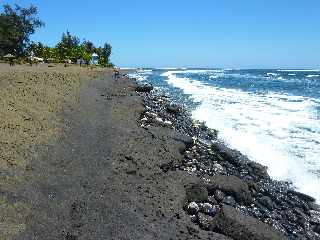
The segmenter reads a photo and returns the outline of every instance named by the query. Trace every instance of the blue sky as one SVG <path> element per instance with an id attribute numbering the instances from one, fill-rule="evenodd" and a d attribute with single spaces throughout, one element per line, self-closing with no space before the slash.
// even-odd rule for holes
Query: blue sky
<path id="1" fill-rule="evenodd" d="M 28 0 L 16 1 L 4 0 L 8 4 L 16 3 L 26 6 L 32 3 L 39 7 L 40 17 L 46 24 L 46 28 L 39 29 L 32 39 L 36 41 L 41 41 L 53 46 L 60 39 L 62 32 L 68 30 L 82 38 L 91 40 L 97 45 L 102 44 L 106 41 L 111 43 L 113 47 L 112 61 L 119 66 L 144 67 L 212 67 L 235 68 L 320 68 L 320 0 L 183 0 L 163 0 L 159 1 L 145 0 L 119 0 L 115 1 L 99 0 L 94 1 L 80 0 Z"/>

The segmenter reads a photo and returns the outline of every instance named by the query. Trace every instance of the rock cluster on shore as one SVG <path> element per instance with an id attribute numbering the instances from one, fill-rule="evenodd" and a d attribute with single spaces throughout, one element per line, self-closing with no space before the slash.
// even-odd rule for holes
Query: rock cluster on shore
<path id="1" fill-rule="evenodd" d="M 149 85 L 147 90 L 136 89 L 144 99 L 146 110 L 142 115 L 140 121 L 141 127 L 147 128 L 153 125 L 171 128 L 185 136 L 180 139 L 186 147 L 180 151 L 184 156 L 182 161 L 175 160 L 160 167 L 164 172 L 173 171 L 184 171 L 191 175 L 198 177 L 199 182 L 186 186 L 186 198 L 184 204 L 184 211 L 190 216 L 190 220 L 199 226 L 203 230 L 216 232 L 233 239 L 320 239 L 320 206 L 315 203 L 315 199 L 302 193 L 295 191 L 290 183 L 276 181 L 270 178 L 267 172 L 267 168 L 250 160 L 239 152 L 231 149 L 218 139 L 216 130 L 209 129 L 205 124 L 192 120 L 190 114 L 182 107 L 172 103 L 167 96 L 158 96 Z"/>

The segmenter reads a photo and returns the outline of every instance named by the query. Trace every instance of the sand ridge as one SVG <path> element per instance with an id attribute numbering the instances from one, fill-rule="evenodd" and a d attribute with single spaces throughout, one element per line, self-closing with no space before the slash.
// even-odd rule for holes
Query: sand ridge
<path id="1" fill-rule="evenodd" d="M 71 106 L 79 101 L 79 90 L 81 82 L 90 80 L 98 75 L 101 69 L 89 70 L 87 68 L 71 67 L 65 68 L 61 66 L 49 67 L 45 64 L 31 67 L 27 65 L 18 65 L 11 67 L 7 64 L 0 64 L 0 148 L 0 188 L 1 192 L 0 203 L 1 214 L 0 217 L 0 238 L 6 239 L 10 236 L 20 232 L 25 228 L 24 218 L 29 214 L 30 206 L 24 201 L 13 201 L 12 198 L 18 189 L 22 188 L 28 180 L 26 172 L 31 171 L 30 160 L 36 154 L 36 148 L 40 146 L 45 146 L 53 143 L 64 134 L 62 127 L 63 119 L 59 115 L 66 107 Z"/>

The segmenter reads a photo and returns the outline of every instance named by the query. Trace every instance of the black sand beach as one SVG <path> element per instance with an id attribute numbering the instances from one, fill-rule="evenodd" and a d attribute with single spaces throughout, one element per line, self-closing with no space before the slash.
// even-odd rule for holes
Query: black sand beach
<path id="1" fill-rule="evenodd" d="M 124 76 L 118 79 L 113 79 L 111 70 L 97 73 L 90 81 L 82 79 L 76 103 L 64 105 L 58 115 L 61 120 L 59 126 L 64 134 L 47 144 L 33 144 L 25 170 L 19 172 L 23 177 L 18 188 L 1 188 L 1 194 L 11 206 L 15 206 L 21 220 L 19 231 L 7 231 L 2 239 L 65 239 L 69 240 L 92 239 L 318 239 L 320 219 L 319 208 L 311 197 L 295 192 L 286 184 L 272 181 L 263 166 L 251 162 L 238 152 L 229 149 L 221 143 L 216 142 L 216 133 L 200 123 L 193 123 L 188 113 L 179 107 L 171 104 L 169 99 L 150 93 L 148 88 L 138 88 L 135 81 Z"/>

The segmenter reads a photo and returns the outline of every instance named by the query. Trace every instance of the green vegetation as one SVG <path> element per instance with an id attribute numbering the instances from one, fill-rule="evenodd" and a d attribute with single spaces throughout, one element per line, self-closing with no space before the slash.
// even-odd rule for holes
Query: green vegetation
<path id="1" fill-rule="evenodd" d="M 94 53 L 98 55 L 96 64 L 106 67 L 113 67 L 113 65 L 110 61 L 110 57 L 112 52 L 112 48 L 110 44 L 106 43 L 101 47 L 97 47 L 90 41 L 84 40 L 82 43 L 78 37 L 73 35 L 68 31 L 62 34 L 61 40 L 57 43 L 55 47 L 49 47 L 40 42 L 30 42 L 30 36 L 34 33 L 37 28 L 44 26 L 44 23 L 37 17 L 38 11 L 37 7 L 32 5 L 27 8 L 23 8 L 18 5 L 12 6 L 6 4 L 2 6 L 4 10 L 0 15 L 0 57 L 6 54 L 12 54 L 17 57 L 24 58 L 32 56 L 42 58 L 46 61 L 51 62 L 63 62 L 67 59 L 69 59 L 74 63 L 81 59 L 83 63 L 89 64 Z"/>
<path id="2" fill-rule="evenodd" d="M 28 8 L 23 8 L 17 5 L 16 4 L 14 8 L 7 4 L 3 5 L 4 12 L 0 14 L 0 54 L 2 55 L 8 53 L 14 54 L 18 56 L 22 56 L 25 52 L 24 52 L 30 41 L 29 36 L 34 33 L 37 28 L 44 26 L 44 23 L 37 18 L 38 11 L 36 7 L 32 5 Z"/>

